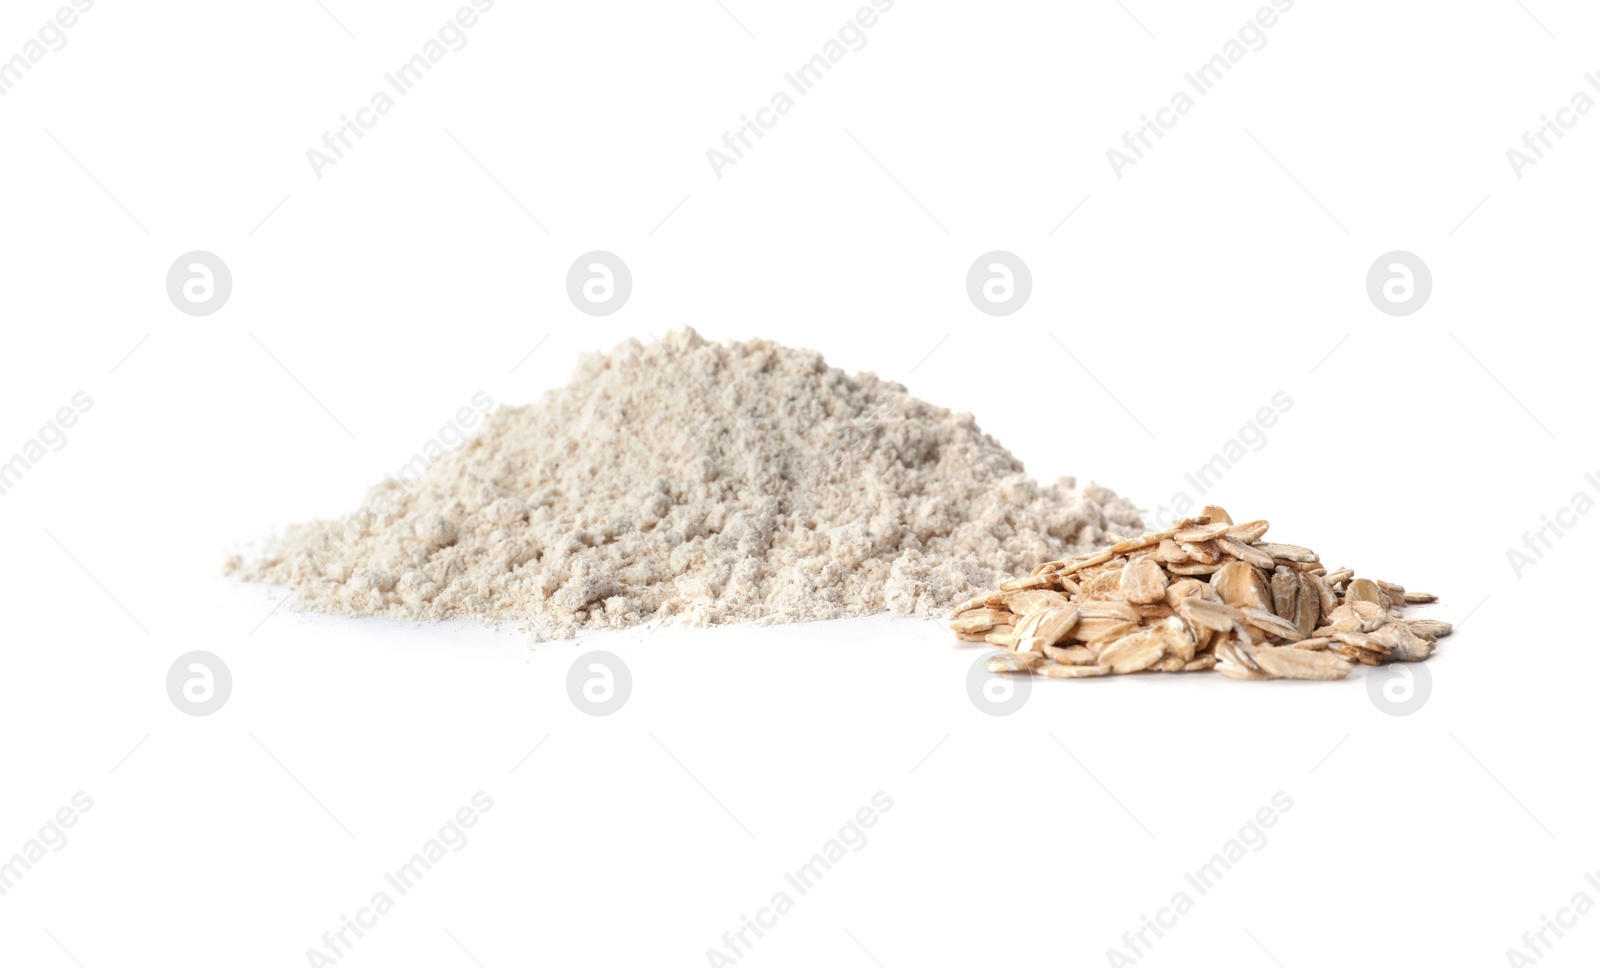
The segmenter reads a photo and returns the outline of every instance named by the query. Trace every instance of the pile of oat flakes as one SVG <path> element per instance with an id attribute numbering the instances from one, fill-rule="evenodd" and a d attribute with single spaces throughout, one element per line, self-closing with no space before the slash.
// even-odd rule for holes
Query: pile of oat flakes
<path id="1" fill-rule="evenodd" d="M 952 628 L 961 640 L 986 642 L 1007 650 L 986 662 L 990 672 L 1030 672 L 1054 678 L 1081 678 L 1155 670 L 1171 672 L 1214 670 L 1235 679 L 1342 679 L 1358 664 L 1425 660 L 1453 627 L 1442 621 L 1402 617 L 1403 606 L 1436 601 L 1434 595 L 1411 592 L 1392 582 L 1357 577 L 1350 568 L 1328 571 L 1316 553 L 1298 545 L 1263 542 L 1269 523 L 1263 519 L 1238 524 L 1220 507 L 1211 507 L 1169 529 L 1115 542 L 1105 549 L 1039 565 L 1030 576 L 1001 583 L 997 591 L 956 606 Z"/>

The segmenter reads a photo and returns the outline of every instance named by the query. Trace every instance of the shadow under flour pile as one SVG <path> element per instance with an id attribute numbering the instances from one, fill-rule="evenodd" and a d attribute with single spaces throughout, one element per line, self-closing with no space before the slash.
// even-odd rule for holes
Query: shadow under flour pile
<path id="1" fill-rule="evenodd" d="M 583 357 L 570 383 L 529 406 L 501 407 L 489 415 L 477 436 L 433 463 L 419 480 L 389 479 L 371 489 L 361 509 L 345 518 L 293 526 L 257 559 L 232 558 L 228 568 L 246 579 L 286 584 L 306 608 L 324 612 L 426 619 L 476 618 L 522 622 L 543 638 L 662 620 L 689 625 L 810 620 L 884 612 L 941 614 L 956 602 L 1043 561 L 1078 553 L 1140 528 L 1136 508 L 1102 487 L 1078 488 L 1071 477 L 1042 486 L 970 417 L 919 401 L 897 384 L 828 367 L 820 354 L 759 340 L 717 344 L 687 329 L 645 346 L 631 339 L 608 354 Z"/>

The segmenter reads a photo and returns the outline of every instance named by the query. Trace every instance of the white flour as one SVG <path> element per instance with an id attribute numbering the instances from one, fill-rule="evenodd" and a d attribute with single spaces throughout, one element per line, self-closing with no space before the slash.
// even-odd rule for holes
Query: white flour
<path id="1" fill-rule="evenodd" d="M 420 482 L 387 481 L 371 490 L 362 510 L 345 519 L 294 526 L 258 560 L 232 559 L 230 569 L 249 579 L 287 584 L 306 607 L 324 612 L 434 619 L 473 617 L 525 623 L 542 637 L 662 620 L 693 625 L 810 620 L 883 612 L 934 614 L 1010 575 L 1103 541 L 1107 532 L 1138 533 L 1137 510 L 1102 487 L 1077 488 L 1070 477 L 1042 486 L 970 417 L 918 401 L 897 384 L 829 368 L 819 354 L 762 341 L 716 345 L 688 329 L 646 346 L 630 339 L 608 355 L 585 356 L 569 384 L 533 405 L 493 410 L 474 439 L 435 462 Z"/>

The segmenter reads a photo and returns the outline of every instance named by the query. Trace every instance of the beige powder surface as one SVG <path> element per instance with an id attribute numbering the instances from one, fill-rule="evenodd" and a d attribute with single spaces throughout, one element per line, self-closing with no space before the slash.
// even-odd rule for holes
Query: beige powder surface
<path id="1" fill-rule="evenodd" d="M 372 489 L 360 509 L 342 519 L 295 525 L 257 557 L 233 557 L 228 568 L 246 579 L 287 584 L 302 606 L 321 612 L 428 619 L 474 618 L 517 622 L 544 638 L 659 621 L 693 625 L 792 622 L 885 612 L 940 614 L 952 604 L 1032 566 L 1141 529 L 1135 507 L 1104 488 L 1063 478 L 1048 486 L 1033 481 L 1011 453 L 978 428 L 972 417 L 919 401 L 897 384 L 828 367 L 820 354 L 759 340 L 718 344 L 686 329 L 645 345 L 633 340 L 582 359 L 570 383 L 529 406 L 499 406 L 473 438 L 433 463 L 419 480 L 390 478 Z"/>

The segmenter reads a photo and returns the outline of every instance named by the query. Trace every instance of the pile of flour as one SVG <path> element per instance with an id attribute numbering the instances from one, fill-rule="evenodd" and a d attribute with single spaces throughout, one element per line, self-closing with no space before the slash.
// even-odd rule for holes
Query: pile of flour
<path id="1" fill-rule="evenodd" d="M 568 386 L 531 405 L 491 411 L 477 436 L 436 461 L 419 480 L 390 478 L 370 491 L 362 508 L 343 519 L 296 525 L 253 561 L 235 556 L 229 569 L 248 579 L 286 584 L 306 607 L 323 612 L 431 619 L 470 617 L 521 622 L 544 638 L 660 620 L 690 625 L 811 620 L 883 612 L 935 614 L 1009 576 L 1140 528 L 1136 508 L 1102 487 L 1079 488 L 1071 477 L 1043 486 L 1024 474 L 1023 465 L 971 418 L 913 399 L 900 385 L 827 367 L 820 354 L 759 340 L 718 345 L 687 329 L 645 346 L 631 339 L 609 354 L 584 357 Z"/>

